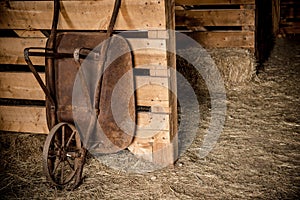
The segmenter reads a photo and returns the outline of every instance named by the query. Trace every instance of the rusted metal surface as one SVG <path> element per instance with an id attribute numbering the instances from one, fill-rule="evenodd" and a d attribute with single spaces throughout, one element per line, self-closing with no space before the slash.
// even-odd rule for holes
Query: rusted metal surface
<path id="1" fill-rule="evenodd" d="M 57 31 L 58 22 L 59 18 L 60 6 L 60 0 L 54 0 L 54 5 L 53 16 L 51 32 L 46 44 L 46 48 L 45 53 L 56 53 L 55 47 Z M 49 57 L 45 56 L 45 62 L 46 66 L 45 73 L 46 73 L 45 80 L 47 88 L 52 97 L 54 97 L 55 93 L 55 76 L 54 65 L 54 61 L 53 57 Z M 49 130 L 57 123 L 57 119 L 55 114 L 56 110 L 56 105 L 52 105 L 49 101 L 49 98 L 46 97 L 46 111 L 47 123 Z"/>
<path id="2" fill-rule="evenodd" d="M 58 121 L 65 121 L 70 123 L 74 123 L 72 111 L 72 96 L 74 83 L 77 73 L 81 66 L 80 63 L 76 62 L 74 58 L 60 58 L 54 60 L 55 82 L 55 98 L 57 101 L 57 117 Z M 57 41 L 56 48 L 58 53 L 61 54 L 68 53 L 73 54 L 74 50 L 79 47 L 83 47 L 93 49 L 99 44 L 106 39 L 106 33 L 60 33 L 57 37 Z M 88 89 L 93 87 L 90 86 Z M 87 93 L 90 94 L 90 92 Z"/>
<path id="3" fill-rule="evenodd" d="M 132 58 L 129 47 L 125 39 L 118 36 L 113 36 L 110 42 L 109 54 L 112 54 L 116 51 L 128 52 L 114 60 L 108 67 L 107 65 L 101 80 L 92 80 L 94 77 L 86 77 L 85 79 L 87 86 L 86 90 L 93 90 L 88 92 L 87 97 L 83 94 L 82 102 L 92 98 L 95 98 L 91 103 L 93 107 L 99 123 L 105 135 L 116 148 L 106 143 L 97 146 L 97 152 L 108 153 L 116 152 L 129 146 L 133 138 L 133 133 L 127 134 L 121 129 L 115 121 L 112 113 L 111 102 L 112 94 L 116 84 L 126 73 L 132 73 Z M 63 122 L 74 123 L 74 120 L 72 106 L 72 94 L 75 80 L 81 65 L 72 58 L 59 58 L 54 61 L 55 81 L 55 88 L 56 94 L 55 98 L 57 102 L 57 110 L 56 115 L 59 122 Z M 72 52 L 83 44 L 85 48 L 92 49 L 107 38 L 106 34 L 92 33 L 60 33 L 57 38 L 57 44 L 56 48 L 58 53 L 65 54 Z M 87 141 L 91 139 L 96 142 L 101 140 L 97 133 L 94 132 L 94 128 L 97 124 L 97 122 L 90 124 L 91 128 L 82 133 L 88 135 L 93 134 L 95 135 L 84 137 Z M 135 102 L 133 97 L 129 104 L 130 117 L 135 121 Z M 125 91 L 134 91 L 133 74 L 131 74 L 131 82 L 123 86 Z M 98 71 L 98 69 L 91 69 L 99 66 L 86 66 L 93 71 Z M 80 123 L 90 123 L 90 118 L 82 120 L 84 121 Z M 100 82 L 99 86 L 95 86 Z M 82 116 L 86 116 L 83 112 Z M 121 101 L 122 96 L 119 97 Z M 118 113 L 125 115 L 125 113 Z"/>

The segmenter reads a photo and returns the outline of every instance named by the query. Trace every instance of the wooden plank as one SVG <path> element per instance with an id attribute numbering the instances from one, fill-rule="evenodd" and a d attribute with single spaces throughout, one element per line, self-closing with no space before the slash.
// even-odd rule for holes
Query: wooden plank
<path id="1" fill-rule="evenodd" d="M 21 107 L 11 106 L 0 106 L 0 130 L 7 131 L 19 132 L 38 133 L 48 133 L 48 130 L 46 120 L 45 108 L 41 107 L 27 107 L 19 106 Z"/>
<path id="2" fill-rule="evenodd" d="M 166 45 L 166 40 L 164 39 L 159 39 L 153 38 L 155 39 L 149 38 L 150 39 L 145 38 L 139 39 L 132 38 L 128 38 L 128 41 L 133 51 L 134 61 L 135 68 L 144 68 L 146 67 L 142 65 L 148 65 L 152 64 L 153 65 L 155 64 L 165 68 L 167 68 L 167 64 Z"/>
<path id="3" fill-rule="evenodd" d="M 137 105 L 143 105 L 147 106 L 146 102 L 153 102 L 153 104 L 155 104 L 162 101 L 168 101 L 168 89 L 164 87 L 157 85 L 146 85 L 136 90 L 137 101 Z"/>
<path id="4" fill-rule="evenodd" d="M 176 97 L 168 90 L 168 101 L 170 112 L 170 114 L 167 122 L 169 126 L 169 131 L 165 138 L 168 138 L 167 141 L 160 137 L 156 139 L 156 140 L 149 136 L 148 138 L 136 136 L 133 142 L 129 147 L 129 150 L 138 156 L 157 164 L 164 166 L 174 163 L 178 153 L 178 144 L 177 138 L 175 134 L 177 130 L 177 110 Z M 168 34 L 168 38 L 166 41 L 166 47 L 164 50 L 165 52 L 168 48 L 167 59 L 167 66 L 174 69 L 176 68 L 175 45 L 175 33 L 171 31 Z M 171 30 L 175 29 L 175 0 L 171 0 L 166 2 L 166 10 L 167 28 Z M 176 77 L 174 73 L 169 72 L 169 77 L 168 84 L 167 88 L 173 87 L 173 91 L 176 91 Z M 163 123 L 162 122 L 156 123 L 160 125 Z M 166 144 L 168 148 L 164 148 Z"/>
<path id="5" fill-rule="evenodd" d="M 163 144 L 170 146 L 169 133 L 169 131 L 146 130 L 141 132 L 137 130 L 135 137 L 136 139 L 128 148 L 131 152 L 137 156 L 142 158 L 151 162 L 159 163 L 161 164 L 166 162 L 164 161 L 168 159 L 164 156 L 168 155 L 168 152 L 173 152 L 171 151 L 165 151 L 165 154 L 161 154 L 157 155 L 159 152 L 158 153 L 154 151 L 154 147 L 155 148 L 157 149 L 158 145 L 160 146 Z M 161 160 L 162 158 L 165 159 L 165 160 Z"/>
<path id="6" fill-rule="evenodd" d="M 171 130 L 170 133 L 170 140 L 174 140 L 173 139 L 177 133 L 177 125 L 178 121 L 177 116 L 177 90 L 176 69 L 176 43 L 175 32 L 173 31 L 169 33 L 169 38 L 167 41 L 167 47 L 168 51 L 167 58 L 168 66 L 169 66 L 171 70 L 170 70 L 168 88 L 170 88 L 169 93 L 169 105 L 171 110 L 170 125 Z M 167 26 L 169 30 L 175 30 L 176 21 L 175 16 L 175 0 L 168 1 L 166 4 Z M 176 158 L 177 153 L 175 152 L 170 152 L 173 156 L 173 158 L 169 158 L 174 160 L 174 154 Z M 178 147 L 174 147 L 175 151 Z M 161 143 L 161 140 L 160 142 L 157 143 Z M 167 161 L 168 162 L 172 160 Z"/>
<path id="7" fill-rule="evenodd" d="M 300 22 L 281 22 L 282 27 L 299 27 L 300 26 Z"/>
<path id="8" fill-rule="evenodd" d="M 151 68 L 147 66 L 151 65 L 156 64 L 161 66 L 165 68 L 167 68 L 167 59 L 166 52 L 158 51 L 160 50 L 148 49 L 142 49 L 133 52 L 135 69 L 136 68 Z"/>
<path id="9" fill-rule="evenodd" d="M 168 78 L 166 77 L 159 77 L 143 76 L 136 76 L 135 78 L 136 88 L 140 88 L 144 86 L 152 85 L 156 85 L 160 87 L 161 87 L 161 89 L 165 88 L 168 89 Z"/>
<path id="10" fill-rule="evenodd" d="M 297 0 L 292 0 L 288 1 L 280 0 L 281 7 L 282 6 L 291 6 L 295 5 L 296 6 L 300 5 L 300 2 Z"/>
<path id="11" fill-rule="evenodd" d="M 148 38 L 163 39 L 168 39 L 169 37 L 168 31 L 166 30 L 149 30 L 148 33 Z"/>
<path id="12" fill-rule="evenodd" d="M 169 114 L 161 113 L 140 112 L 139 113 L 138 111 L 137 118 L 137 129 L 139 129 L 139 131 L 152 130 L 160 130 L 168 131 L 169 129 Z"/>
<path id="13" fill-rule="evenodd" d="M 46 111 L 45 107 L 8 106 L 0 106 L 0 130 L 5 131 L 19 132 L 38 133 L 48 133 L 48 130 L 46 120 Z M 140 132 L 153 130 L 156 132 L 160 130 L 168 131 L 169 127 L 168 125 L 169 115 L 167 114 L 149 113 L 143 112 L 139 112 L 137 116 L 138 128 L 137 132 Z"/>
<path id="14" fill-rule="evenodd" d="M 247 48 L 254 49 L 254 43 L 255 39 L 254 38 L 255 36 L 254 32 L 250 31 L 218 31 L 220 32 L 217 31 L 213 32 L 194 32 L 186 33 L 187 35 L 191 37 L 202 45 L 207 48 L 230 47 L 234 47 Z"/>
<path id="15" fill-rule="evenodd" d="M 199 26 L 240 26 L 249 25 L 254 26 L 255 24 L 255 10 L 243 9 L 229 9 L 227 10 L 180 10 L 176 11 L 176 26 L 186 26 L 190 27 Z"/>
<path id="16" fill-rule="evenodd" d="M 170 143 L 169 131 L 167 130 L 146 130 L 140 131 L 140 130 L 136 132 L 135 137 L 138 138 L 145 143 L 149 142 L 152 143 L 157 142 Z"/>
<path id="17" fill-rule="evenodd" d="M 273 0 L 272 7 L 272 15 L 273 27 L 272 25 L 273 29 L 273 34 L 276 36 L 277 35 L 279 31 L 280 17 L 280 0 Z"/>
<path id="18" fill-rule="evenodd" d="M 166 44 L 164 39 L 155 39 L 139 38 L 141 39 L 128 38 L 128 42 L 133 50 L 135 67 L 137 68 L 144 65 L 155 64 L 167 67 L 166 58 L 166 53 L 161 50 L 164 49 Z M 26 64 L 24 58 L 24 54 L 23 52 L 25 48 L 32 47 L 45 47 L 47 38 L 12 38 L 4 37 L 0 39 L 0 64 Z M 45 59 L 42 57 L 31 57 L 32 61 L 35 65 L 45 65 Z"/>
<path id="19" fill-rule="evenodd" d="M 164 164 L 164 165 L 169 164 L 173 164 L 177 160 L 178 154 L 178 138 L 177 131 L 178 127 L 177 104 L 177 91 L 176 68 L 176 43 L 175 32 L 173 31 L 169 33 L 169 38 L 167 41 L 167 46 L 168 52 L 167 59 L 168 65 L 172 69 L 170 72 L 169 85 L 168 87 L 170 88 L 169 93 L 170 118 L 169 121 L 170 130 L 169 135 L 169 140 L 167 144 L 165 144 L 163 138 L 154 143 L 153 148 L 153 159 L 155 163 Z M 175 30 L 175 0 L 171 0 L 166 3 L 166 10 L 165 10 L 167 17 L 167 26 L 169 30 Z M 161 146 L 162 143 L 165 146 Z M 169 148 L 164 148 L 167 146 Z"/>
<path id="20" fill-rule="evenodd" d="M 170 70 L 164 66 L 162 66 L 158 65 L 158 67 L 152 68 L 153 65 L 145 65 L 149 71 L 150 76 L 159 77 L 169 77 L 170 75 Z"/>
<path id="21" fill-rule="evenodd" d="M 24 57 L 24 49 L 30 47 L 45 47 L 46 42 L 47 38 L 0 38 L 0 64 L 26 64 Z M 45 65 L 45 59 L 41 57 L 32 57 L 31 59 L 34 64 L 37 65 Z"/>
<path id="22" fill-rule="evenodd" d="M 62 1 L 58 28 L 66 30 L 106 30 L 109 22 L 113 7 L 114 1 L 109 0 L 93 1 L 78 1 Z M 0 29 L 24 29 L 28 30 L 45 29 L 51 29 L 53 10 L 53 1 L 10 1 L 6 3 L 1 1 L 0 11 L 1 15 L 0 22 Z M 154 30 L 165 29 L 164 4 L 164 0 L 157 1 L 155 0 L 144 1 L 130 0 L 123 0 L 114 30 Z"/>
<path id="23" fill-rule="evenodd" d="M 128 38 L 128 41 L 131 46 L 133 50 L 146 49 L 154 50 L 153 49 L 160 51 L 160 53 L 164 53 L 162 52 L 166 50 L 166 43 L 165 39 L 147 38 Z"/>
<path id="24" fill-rule="evenodd" d="M 20 37 L 30 37 L 39 38 L 46 37 L 41 31 L 37 30 L 33 31 L 34 30 L 14 30 L 15 33 Z"/>
<path id="25" fill-rule="evenodd" d="M 295 24 L 294 26 L 290 26 L 281 28 L 281 32 L 283 32 L 285 34 L 300 34 L 300 24 Z"/>
<path id="26" fill-rule="evenodd" d="M 177 160 L 178 156 L 178 135 L 173 136 L 173 140 L 167 143 L 158 142 L 154 143 L 152 151 L 153 157 L 153 162 L 159 164 L 163 164 L 165 165 L 169 163 L 170 164 L 172 164 Z"/>
<path id="27" fill-rule="evenodd" d="M 37 81 L 35 79 L 32 73 L 24 73 L 4 72 L 0 72 L 0 98 L 24 99 L 33 100 L 44 100 L 45 96 Z M 44 81 L 45 77 L 44 73 L 40 73 L 41 76 Z"/>
<path id="28" fill-rule="evenodd" d="M 148 139 L 139 139 L 138 142 L 135 138 L 133 142 L 133 143 L 128 146 L 128 149 L 137 157 L 148 161 L 153 162 L 153 142 L 149 142 Z"/>
<path id="29" fill-rule="evenodd" d="M 231 5 L 248 4 L 255 4 L 255 0 L 200 0 L 176 0 L 176 5 Z"/>
<path id="30" fill-rule="evenodd" d="M 282 11 L 283 14 L 281 14 L 281 17 L 283 21 L 285 21 L 298 20 L 300 17 L 300 8 L 297 9 L 299 10 L 294 11 L 296 10 L 290 10 L 290 11 L 289 13 L 285 13 Z"/>
<path id="31" fill-rule="evenodd" d="M 0 98 L 24 99 L 33 100 L 45 100 L 45 96 L 42 90 L 35 79 L 32 73 L 24 72 L 23 73 L 17 72 L 0 72 Z M 168 78 L 140 76 L 136 76 L 135 80 L 137 91 L 136 90 L 137 104 L 139 106 L 151 106 L 152 112 L 159 113 L 169 113 L 168 96 L 168 89 L 166 88 L 168 85 Z M 42 79 L 45 80 L 45 73 L 40 73 Z"/>
<path id="32" fill-rule="evenodd" d="M 155 76 L 164 77 L 168 77 L 170 73 L 169 74 L 169 70 L 151 70 L 150 68 L 150 76 Z"/>
<path id="33" fill-rule="evenodd" d="M 169 103 L 168 105 L 169 98 L 168 83 L 168 79 L 166 76 L 165 78 L 157 77 L 137 76 L 135 80 L 137 89 L 136 91 L 136 95 L 137 105 L 142 106 L 151 106 L 151 108 L 152 112 L 169 113 Z"/>

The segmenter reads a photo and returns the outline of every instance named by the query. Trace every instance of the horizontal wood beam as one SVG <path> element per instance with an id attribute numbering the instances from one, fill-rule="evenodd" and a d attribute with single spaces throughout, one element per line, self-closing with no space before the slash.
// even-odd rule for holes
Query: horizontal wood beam
<path id="1" fill-rule="evenodd" d="M 255 11 L 253 10 L 231 9 L 233 10 L 180 10 L 176 11 L 176 26 L 185 26 L 189 27 L 206 26 L 242 26 L 247 25 L 254 26 L 255 24 Z"/>
<path id="2" fill-rule="evenodd" d="M 39 107 L 9 106 L 0 106 L 0 130 L 5 131 L 19 132 L 38 133 L 48 133 L 48 129 L 46 121 L 46 113 L 45 108 Z"/>
<path id="3" fill-rule="evenodd" d="M 300 26 L 291 26 L 289 27 L 285 27 L 281 28 L 281 31 L 285 34 L 300 34 Z"/>
<path id="4" fill-rule="evenodd" d="M 143 65 L 155 64 L 166 67 L 168 62 L 166 62 L 167 56 L 165 51 L 163 51 L 166 47 L 166 43 L 165 39 L 156 39 L 138 38 L 140 39 L 132 38 L 128 38 L 128 42 L 133 50 L 135 67 L 139 68 L 141 65 L 141 68 L 146 68 Z M 0 39 L 0 64 L 17 64 L 26 65 L 23 52 L 25 48 L 32 47 L 45 47 L 47 38 L 16 38 L 4 37 Z M 45 65 L 45 59 L 42 57 L 31 57 L 33 64 L 38 65 Z"/>
<path id="5" fill-rule="evenodd" d="M 62 1 L 59 19 L 58 29 L 69 30 L 106 30 L 108 26 L 113 7 L 114 1 L 109 0 L 91 1 L 93 0 L 80 1 Z M 0 29 L 25 29 L 29 30 L 44 29 L 51 29 L 53 10 L 53 1 L 1 1 L 0 10 L 1 15 L 0 22 Z M 151 0 L 147 1 L 127 0 L 123 0 L 114 30 L 157 30 L 166 29 L 166 22 L 164 5 L 165 1 L 163 0 L 157 1 Z"/>
<path id="6" fill-rule="evenodd" d="M 45 95 L 32 73 L 28 73 L 24 72 L 25 73 L 7 72 L 0 72 L 0 98 L 22 99 L 33 100 L 45 100 Z M 40 77 L 41 76 L 44 81 L 45 77 L 44 73 L 40 73 Z"/>
<path id="7" fill-rule="evenodd" d="M 0 130 L 5 131 L 19 132 L 38 133 L 43 133 L 47 134 L 49 132 L 47 127 L 46 118 L 46 111 L 45 107 L 23 106 L 0 106 Z M 141 135 L 142 134 L 151 134 L 151 132 L 156 133 L 159 131 L 167 131 L 168 133 L 169 127 L 169 114 L 158 113 L 138 112 L 137 119 L 138 125 L 137 130 L 137 134 Z"/>
<path id="8" fill-rule="evenodd" d="M 44 48 L 46 44 L 47 38 L 9 38 L 2 37 L 4 38 L 0 38 L 0 64 L 26 64 L 24 57 L 24 50 L 25 48 L 34 47 L 42 47 Z M 41 57 L 32 57 L 31 59 L 34 65 L 45 65 L 45 59 Z"/>
<path id="9" fill-rule="evenodd" d="M 217 31 L 213 32 L 191 32 L 185 33 L 199 43 L 201 45 L 207 48 L 213 48 L 234 47 L 245 48 L 254 49 L 254 39 L 255 35 L 254 32 L 250 31 Z"/>
<path id="10" fill-rule="evenodd" d="M 0 72 L 0 98 L 20 99 L 35 100 L 45 100 L 45 95 L 35 79 L 32 73 L 26 72 L 21 73 L 19 72 Z M 156 77 L 140 76 L 136 76 L 135 80 L 137 91 L 136 89 L 137 106 L 148 106 L 152 107 L 152 112 L 169 113 L 168 101 L 169 90 L 167 89 L 168 85 L 168 78 Z M 39 73 L 44 81 L 45 77 L 44 73 Z"/>

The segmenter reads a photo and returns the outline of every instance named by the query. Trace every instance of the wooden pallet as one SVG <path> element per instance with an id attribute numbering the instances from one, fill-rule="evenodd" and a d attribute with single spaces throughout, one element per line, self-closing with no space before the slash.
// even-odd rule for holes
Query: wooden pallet
<path id="1" fill-rule="evenodd" d="M 177 106 L 175 96 L 169 90 L 177 87 L 174 75 L 170 74 L 168 66 L 175 69 L 175 57 L 167 52 L 165 48 L 174 48 L 174 35 L 168 33 L 166 29 L 174 29 L 175 23 L 174 17 L 175 3 L 171 0 L 150 1 L 128 0 L 123 0 L 120 12 L 115 26 L 115 30 L 129 30 L 133 31 L 144 30 L 146 36 L 142 38 L 128 38 L 130 45 L 141 49 L 133 52 L 136 69 L 143 69 L 147 71 L 146 76 L 135 76 L 137 87 L 142 86 L 136 92 L 138 106 L 150 108 L 149 112 L 137 112 L 138 129 L 135 138 L 129 149 L 134 153 L 153 162 L 163 164 L 172 164 L 177 156 L 177 141 L 176 137 L 177 123 Z M 53 6 L 53 1 L 1 1 L 0 12 L 0 65 L 2 69 L 0 73 L 0 99 L 5 100 L 11 100 L 16 102 L 31 101 L 33 105 L 8 105 L 4 104 L 0 105 L 0 130 L 6 131 L 36 133 L 48 133 L 45 114 L 45 107 L 34 105 L 35 101 L 41 102 L 45 101 L 45 96 L 31 73 L 26 71 L 26 64 L 22 54 L 25 47 L 45 47 L 47 31 L 51 29 Z M 108 0 L 95 1 L 91 0 L 78 1 L 68 0 L 62 0 L 60 18 L 58 27 L 60 31 L 70 31 L 74 30 L 89 31 L 99 31 L 107 28 L 114 1 Z M 45 66 L 44 58 L 33 57 L 33 64 Z M 44 71 L 40 74 L 44 79 Z"/>
<path id="2" fill-rule="evenodd" d="M 205 0 L 201 1 L 193 0 L 176 0 L 176 29 L 186 33 L 205 47 L 209 48 L 222 47 L 238 47 L 254 49 L 255 43 L 255 0 Z"/>

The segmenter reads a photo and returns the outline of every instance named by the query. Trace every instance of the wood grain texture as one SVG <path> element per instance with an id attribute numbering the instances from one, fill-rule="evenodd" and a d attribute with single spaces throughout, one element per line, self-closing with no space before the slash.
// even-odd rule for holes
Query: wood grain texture
<path id="1" fill-rule="evenodd" d="M 165 166 L 173 164 L 176 159 L 178 152 L 178 143 L 176 135 L 174 134 L 177 130 L 177 104 L 176 97 L 168 90 L 168 101 L 165 101 L 169 104 L 170 114 L 168 118 L 168 129 L 169 131 L 165 137 L 151 138 L 153 137 L 135 137 L 133 143 L 128 147 L 131 152 L 140 157 L 147 160 L 160 165 Z M 174 31 L 170 31 L 167 38 L 166 43 L 166 49 L 168 49 L 167 58 L 167 64 L 171 69 L 176 69 L 176 58 L 174 53 L 175 51 L 175 36 Z M 165 9 L 165 13 L 167 21 L 167 28 L 170 30 L 175 30 L 175 0 L 166 1 Z M 172 70 L 169 73 L 169 78 L 167 84 L 167 88 L 172 88 L 176 95 L 176 77 Z M 158 121 L 157 125 L 161 125 L 162 123 Z M 155 38 L 158 34 L 153 34 Z"/>
<path id="2" fill-rule="evenodd" d="M 176 65 L 176 41 L 175 32 L 171 31 L 169 34 L 169 38 L 167 41 L 167 47 L 168 51 L 167 58 L 168 65 L 171 69 L 170 71 L 169 86 L 170 90 L 169 91 L 169 96 L 170 118 L 169 123 L 170 129 L 169 136 L 169 140 L 167 144 L 164 142 L 163 138 L 157 140 L 153 145 L 153 157 L 154 163 L 162 164 L 167 165 L 173 164 L 177 159 L 178 155 L 178 140 L 177 131 L 178 127 L 177 104 L 177 88 Z M 175 0 L 171 0 L 166 2 L 166 6 L 167 26 L 169 30 L 175 30 L 176 23 L 175 20 Z"/>
<path id="3" fill-rule="evenodd" d="M 139 68 L 139 66 L 154 64 L 167 67 L 166 56 L 165 47 L 166 49 L 166 41 L 163 39 L 153 39 L 141 38 L 137 39 L 133 38 L 127 38 L 133 52 L 134 58 L 134 63 L 136 68 Z M 4 37 L 0 39 L 0 64 L 26 64 L 24 57 L 24 53 L 23 52 L 25 48 L 32 47 L 45 47 L 47 38 L 16 38 Z M 30 57 L 34 65 L 45 65 L 45 59 L 42 57 Z"/>
<path id="4" fill-rule="evenodd" d="M 0 72 L 0 98 L 22 99 L 35 100 L 45 100 L 45 96 L 43 92 L 32 73 L 26 72 L 21 73 L 21 72 L 16 73 L 12 72 Z M 156 77 L 140 76 L 136 76 L 135 80 L 137 91 L 136 89 L 137 106 L 148 106 L 152 107 L 153 112 L 169 113 L 168 100 L 168 78 Z M 40 73 L 41 77 L 44 82 L 45 79 L 45 73 Z"/>
<path id="5" fill-rule="evenodd" d="M 19 132 L 38 133 L 48 133 L 48 129 L 46 121 L 46 115 L 45 108 L 40 107 L 8 106 L 0 106 L 0 130 L 7 131 Z"/>
<path id="6" fill-rule="evenodd" d="M 48 38 L 16 38 L 2 37 L 4 38 L 0 38 L 0 64 L 26 64 L 24 57 L 24 49 L 30 47 L 45 47 L 47 39 Z M 41 57 L 32 57 L 31 59 L 34 65 L 45 65 L 45 59 Z"/>
<path id="7" fill-rule="evenodd" d="M 108 0 L 93 1 L 62 1 L 59 19 L 58 29 L 69 30 L 107 30 L 108 25 L 113 8 L 114 1 Z M 1 17 L 0 20 L 0 29 L 24 29 L 28 30 L 45 29 L 51 29 L 53 10 L 53 1 L 10 1 L 6 2 L 2 1 L 0 8 Z M 123 0 L 114 30 L 157 30 L 166 28 L 166 23 L 164 12 L 164 0 L 157 1 L 153 0 L 146 1 L 128 0 Z"/>
<path id="8" fill-rule="evenodd" d="M 0 98 L 22 99 L 35 100 L 43 100 L 45 99 L 45 95 L 34 77 L 32 73 L 24 73 L 4 72 L 0 72 Z M 40 73 L 40 77 L 41 76 L 44 81 L 45 77 L 44 73 Z"/>
<path id="9" fill-rule="evenodd" d="M 214 32 L 195 32 L 187 33 L 187 35 L 191 37 L 204 47 L 211 48 L 233 47 L 245 48 L 254 49 L 255 36 L 254 32 L 250 31 L 216 31 Z"/>
<path id="10" fill-rule="evenodd" d="M 23 106 L 0 106 L 0 130 L 5 131 L 19 132 L 38 133 L 43 133 L 47 134 L 48 130 L 46 120 L 46 111 L 45 107 Z M 168 133 L 169 128 L 169 124 L 168 122 L 169 118 L 169 114 L 157 113 L 139 112 L 137 116 L 137 132 L 141 134 L 145 131 L 151 131 L 151 130 L 155 132 L 160 131 L 167 131 Z"/>
<path id="11" fill-rule="evenodd" d="M 255 24 L 255 10 L 243 9 L 226 9 L 222 10 L 180 10 L 176 11 L 176 26 L 185 26 L 189 27 L 206 26 L 243 26 L 247 25 L 250 26 L 254 26 Z"/>

